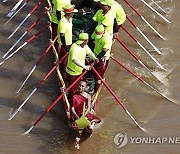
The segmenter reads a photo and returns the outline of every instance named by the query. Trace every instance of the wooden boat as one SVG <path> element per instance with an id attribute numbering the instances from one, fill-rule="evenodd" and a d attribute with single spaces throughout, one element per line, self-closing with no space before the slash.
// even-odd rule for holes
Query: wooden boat
<path id="1" fill-rule="evenodd" d="M 77 127 L 71 122 L 69 118 L 70 106 L 66 95 L 60 95 L 56 101 L 52 103 L 52 104 L 43 114 L 34 124 L 26 133 L 26 134 L 30 132 L 34 127 L 53 107 L 63 96 L 63 100 L 66 111 L 66 114 L 69 120 L 69 125 L 71 128 L 71 135 L 76 139 L 77 143 L 77 149 L 79 145 L 79 141 L 82 141 L 86 139 L 91 136 L 92 132 L 93 131 L 88 131 L 84 129 L 84 132 L 83 130 L 79 130 L 77 131 Z M 82 29 L 88 21 L 88 20 L 92 18 L 94 12 L 91 11 L 91 10 L 87 10 L 84 12 L 91 12 L 88 14 L 76 14 L 73 19 L 73 24 L 75 27 L 77 31 L 81 31 Z M 131 115 L 127 110 L 122 104 L 117 97 L 117 96 L 112 93 L 112 91 L 111 92 L 115 98 L 122 107 L 128 114 L 136 124 L 138 127 L 144 131 L 145 129 L 140 126 Z M 64 82 L 61 74 L 58 67 L 56 67 L 56 69 L 60 86 L 61 87 L 65 88 L 65 84 Z M 97 100 L 96 102 L 99 92 L 100 94 L 101 86 L 98 91 L 95 95 L 93 101 L 95 108 L 93 108 L 93 109 L 96 114 Z M 54 46 L 53 45 L 53 50 L 55 58 L 56 63 L 60 62 L 59 61 L 58 53 L 57 52 Z M 93 28 L 88 31 L 88 33 L 91 35 L 93 31 Z M 80 137 L 77 138 L 77 132 L 79 132 L 81 134 Z M 112 90 L 111 89 L 108 89 L 106 83 L 105 85 L 108 90 Z M 93 84 L 93 80 L 92 78 L 91 84 Z M 169 100 L 169 98 L 165 97 L 165 98 Z M 144 81 L 140 79 L 140 80 L 144 82 Z M 131 73 L 133 74 L 132 71 Z M 90 78 L 89 80 L 91 80 Z M 90 45 L 91 47 L 91 44 Z M 160 94 L 161 96 L 161 93 Z"/>

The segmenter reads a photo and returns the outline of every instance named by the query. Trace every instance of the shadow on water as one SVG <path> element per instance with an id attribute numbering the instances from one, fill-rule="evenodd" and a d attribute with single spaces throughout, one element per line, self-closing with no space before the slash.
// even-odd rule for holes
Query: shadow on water
<path id="1" fill-rule="evenodd" d="M 52 151 L 57 148 L 60 149 L 69 146 L 74 146 L 74 143 L 70 135 L 70 128 L 67 121 L 68 121 L 65 110 L 64 111 L 64 106 L 62 102 L 58 102 L 55 106 L 46 116 L 45 120 L 42 119 L 41 122 L 30 132 L 29 137 L 34 136 L 39 139 L 42 143 L 40 147 L 37 148 L 42 152 Z M 33 104 L 36 102 L 29 101 L 23 108 L 14 118 L 11 122 L 18 120 L 19 121 L 20 119 L 23 120 L 23 124 L 20 125 L 20 126 L 24 132 L 36 121 L 45 110 L 50 105 L 49 103 Z M 15 103 L 14 99 L 6 98 L 0 98 L 1 105 L 6 106 L 9 108 L 16 108 L 19 100 L 17 98 Z M 39 124 L 42 122 L 45 121 L 44 125 Z M 50 122 L 46 119 L 48 118 L 50 118 Z M 38 125 L 43 128 L 38 128 L 39 126 Z M 8 114 L 7 117 L 8 119 Z"/>

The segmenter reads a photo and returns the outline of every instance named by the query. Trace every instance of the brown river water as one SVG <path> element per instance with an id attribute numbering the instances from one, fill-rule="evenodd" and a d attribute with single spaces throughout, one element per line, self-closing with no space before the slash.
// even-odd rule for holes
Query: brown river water
<path id="1" fill-rule="evenodd" d="M 68 141 L 68 137 L 69 129 L 66 120 L 65 112 L 61 103 L 57 104 L 50 113 L 46 115 L 32 131 L 29 135 L 21 136 L 25 131 L 30 128 L 43 112 L 57 97 L 59 93 L 57 78 L 55 73 L 43 84 L 16 116 L 16 117 L 9 122 L 8 119 L 12 112 L 23 102 L 53 65 L 53 53 L 48 54 L 27 82 L 24 88 L 19 94 L 15 95 L 15 93 L 31 69 L 48 45 L 50 35 L 47 30 L 35 39 L 16 54 L 0 66 L 0 154 L 46 154 L 69 153 L 116 153 L 137 153 L 142 154 L 146 153 L 161 154 L 174 154 L 179 153 L 180 143 L 178 139 L 180 136 L 180 105 L 171 102 L 162 97 L 137 79 L 121 67 L 111 60 L 106 75 L 106 80 L 108 84 L 122 101 L 128 110 L 142 127 L 146 129 L 148 134 L 139 129 L 132 120 L 104 87 L 100 95 L 97 114 L 102 120 L 102 124 L 96 127 L 94 132 L 91 138 L 81 144 L 80 150 L 75 150 L 74 145 Z M 180 103 L 180 54 L 179 50 L 180 36 L 180 0 L 155 0 L 168 14 L 161 13 L 171 21 L 171 25 L 167 23 L 148 8 L 139 0 L 129 0 L 153 26 L 158 32 L 164 36 L 166 40 L 159 38 L 132 10 L 123 0 L 120 1 L 126 12 L 158 49 L 162 51 L 163 55 L 158 55 L 155 51 L 133 27 L 127 20 L 124 25 L 167 70 L 166 72 L 160 69 L 134 41 L 121 29 L 119 33 L 119 37 L 133 52 L 139 56 L 140 60 L 146 64 L 156 76 L 162 80 L 162 84 L 134 59 L 126 51 L 117 41 L 114 43 L 112 51 L 114 56 L 139 75 L 163 94 Z M 10 40 L 6 39 L 38 1 L 32 0 L 28 4 L 13 20 L 0 30 L 0 57 L 5 53 L 40 14 L 43 10 L 43 7 L 47 5 L 45 0 L 42 5 L 25 23 Z M 177 144 L 169 143 L 131 143 L 130 137 L 146 137 L 177 137 Z M 19 0 L 9 0 L 5 3 L 0 3 L 0 21 L 2 26 L 8 19 L 6 15 L 9 11 Z M 128 144 L 122 148 L 118 148 L 114 143 L 114 136 L 118 133 L 124 132 L 128 134 Z M 31 36 L 47 24 L 47 17 L 44 17 L 25 37 L 16 48 Z M 151 0 L 145 0 L 149 3 L 158 10 Z"/>

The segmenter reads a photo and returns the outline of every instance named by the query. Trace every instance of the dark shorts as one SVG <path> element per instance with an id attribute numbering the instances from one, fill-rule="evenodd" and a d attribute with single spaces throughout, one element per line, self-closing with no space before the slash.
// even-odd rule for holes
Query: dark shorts
<path id="1" fill-rule="evenodd" d="M 72 106 L 73 98 L 73 94 L 77 91 L 79 82 L 77 82 L 69 91 L 68 98 L 70 105 L 71 106 Z M 67 73 L 66 73 L 68 85 L 68 88 L 79 76 L 80 75 L 76 76 L 70 75 Z"/>

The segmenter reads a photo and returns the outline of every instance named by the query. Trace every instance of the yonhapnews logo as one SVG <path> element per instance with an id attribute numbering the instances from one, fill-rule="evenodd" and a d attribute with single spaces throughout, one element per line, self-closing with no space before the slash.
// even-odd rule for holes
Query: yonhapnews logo
<path id="1" fill-rule="evenodd" d="M 119 148 L 121 148 L 127 145 L 128 141 L 127 133 L 122 132 L 124 133 L 119 133 L 115 135 L 114 140 L 115 145 Z"/>
<path id="2" fill-rule="evenodd" d="M 121 148 L 127 145 L 127 143 L 138 144 L 180 144 L 180 136 L 176 137 L 129 137 L 129 139 L 127 133 L 122 132 L 124 133 L 119 133 L 115 135 L 114 140 L 114 142 L 117 147 L 117 148 Z"/>

